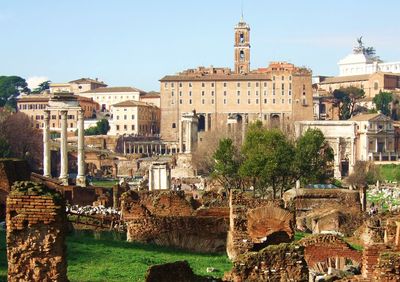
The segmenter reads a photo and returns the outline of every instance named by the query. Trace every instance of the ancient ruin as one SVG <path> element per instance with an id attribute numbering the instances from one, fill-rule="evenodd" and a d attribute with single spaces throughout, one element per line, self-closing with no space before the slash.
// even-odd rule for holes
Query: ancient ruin
<path id="1" fill-rule="evenodd" d="M 30 182 L 15 182 L 7 200 L 7 216 L 6 220 L 7 228 L 8 281 L 56 281 L 63 282 L 68 281 L 67 276 L 67 270 L 65 237 L 66 221 L 64 201 L 59 193 L 50 190 L 43 185 Z"/>

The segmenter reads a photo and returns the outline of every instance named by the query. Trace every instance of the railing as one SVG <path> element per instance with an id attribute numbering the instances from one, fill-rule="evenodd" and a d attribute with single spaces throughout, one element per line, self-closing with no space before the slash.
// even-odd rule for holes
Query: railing
<path id="1" fill-rule="evenodd" d="M 113 230 L 121 232 L 125 232 L 125 223 L 121 220 L 119 216 L 113 215 L 90 215 L 75 213 L 77 212 L 67 211 L 68 221 L 73 223 L 78 224 L 95 227 L 101 229 L 107 229 L 111 231 Z"/>

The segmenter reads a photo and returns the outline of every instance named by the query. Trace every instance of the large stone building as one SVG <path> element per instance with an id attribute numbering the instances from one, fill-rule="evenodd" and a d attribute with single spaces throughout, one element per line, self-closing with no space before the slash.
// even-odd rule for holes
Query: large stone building
<path id="1" fill-rule="evenodd" d="M 84 97 L 91 98 L 100 105 L 102 111 L 110 111 L 112 105 L 122 102 L 131 100 L 132 101 L 139 101 L 141 96 L 147 93 L 137 88 L 129 87 L 100 87 L 83 92 L 79 94 Z"/>
<path id="2" fill-rule="evenodd" d="M 37 128 L 43 128 L 44 126 L 45 109 L 48 107 L 50 98 L 55 95 L 59 95 L 68 94 L 68 92 L 61 92 L 59 93 L 54 93 L 50 94 L 48 93 L 19 96 L 17 100 L 17 107 L 18 111 L 24 113 L 30 117 L 33 126 Z M 99 108 L 99 105 L 91 99 L 79 96 L 76 95 L 77 100 L 80 108 L 82 108 L 84 114 L 84 118 L 91 118 L 96 112 Z M 50 131 L 61 131 L 61 117 L 60 112 L 56 110 L 52 110 L 50 114 Z M 78 110 L 74 109 L 75 110 L 69 110 L 67 115 L 68 125 L 69 131 L 75 131 L 77 128 L 78 114 Z"/>
<path id="3" fill-rule="evenodd" d="M 393 125 L 393 121 L 384 115 L 379 114 L 369 114 L 359 115 L 345 121 L 301 121 L 296 123 L 296 136 L 298 137 L 304 133 L 308 128 L 316 128 L 321 130 L 329 144 L 334 151 L 334 177 L 339 178 L 346 176 L 353 171 L 354 165 L 357 160 L 366 161 L 370 161 L 389 162 L 398 161 L 399 156 L 398 149 L 396 145 L 396 141 L 397 137 Z"/>
<path id="4" fill-rule="evenodd" d="M 283 129 L 291 127 L 293 121 L 300 120 L 309 120 L 313 118 L 312 86 L 311 73 L 308 69 L 296 67 L 292 64 L 281 62 L 273 62 L 266 68 L 250 70 L 250 27 L 242 20 L 235 26 L 234 63 L 234 71 L 228 68 L 200 67 L 186 70 L 176 75 L 168 75 L 160 79 L 161 113 L 161 138 L 168 141 L 178 141 L 179 130 L 178 125 L 183 113 L 191 112 L 195 110 L 199 118 L 198 128 L 200 132 L 236 125 L 240 127 L 242 123 L 246 123 L 255 120 L 260 120 L 264 123 L 279 126 Z"/>
<path id="5" fill-rule="evenodd" d="M 109 135 L 130 135 L 153 136 L 159 134 L 160 124 L 160 109 L 154 105 L 139 101 L 125 101 L 118 103 L 111 106 L 112 118 L 110 121 L 110 130 Z"/>

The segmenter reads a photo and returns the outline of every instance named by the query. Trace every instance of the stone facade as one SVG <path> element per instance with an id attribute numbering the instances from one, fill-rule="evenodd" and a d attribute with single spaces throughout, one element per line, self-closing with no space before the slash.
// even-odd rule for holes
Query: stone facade
<path id="1" fill-rule="evenodd" d="M 13 187 L 13 191 L 9 196 L 7 202 L 7 246 L 8 268 L 8 281 L 68 281 L 67 276 L 66 248 L 65 243 L 65 229 L 66 225 L 65 206 L 62 198 L 58 193 L 47 190 L 43 185 L 30 182 L 16 182 Z"/>
<path id="2" fill-rule="evenodd" d="M 250 29 L 247 24 L 241 21 L 235 30 L 235 71 L 227 68 L 202 67 L 186 70 L 176 75 L 167 75 L 160 80 L 161 112 L 161 136 L 164 140 L 177 142 L 179 138 L 179 130 L 178 125 L 181 114 L 195 110 L 199 116 L 199 122 L 198 126 L 199 132 L 205 131 L 227 129 L 235 125 L 239 127 L 243 124 L 256 120 L 260 120 L 267 124 L 287 130 L 293 121 L 304 120 L 309 120 L 313 118 L 313 110 L 311 73 L 308 69 L 296 67 L 292 64 L 284 62 L 273 62 L 268 67 L 250 71 L 250 47 L 249 43 Z"/>

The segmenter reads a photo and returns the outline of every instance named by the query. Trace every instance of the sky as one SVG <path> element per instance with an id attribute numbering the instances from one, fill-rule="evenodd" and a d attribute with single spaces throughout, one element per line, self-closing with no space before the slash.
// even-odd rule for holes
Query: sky
<path id="1" fill-rule="evenodd" d="M 99 78 L 111 86 L 132 86 L 148 91 L 159 91 L 159 79 L 168 74 L 174 74 L 188 68 L 194 68 L 198 66 L 233 67 L 233 43 L 234 27 L 240 19 L 243 5 L 244 20 L 251 26 L 251 68 L 266 67 L 270 61 L 286 61 L 311 68 L 314 75 L 338 75 L 337 62 L 351 52 L 357 37 L 362 36 L 366 46 L 374 46 L 383 61 L 400 61 L 400 24 L 398 20 L 400 0 L 303 0 L 282 0 L 278 1 L 262 0 L 142 0 L 0 0 L 0 75 L 18 75 L 34 83 L 46 79 L 56 82 L 66 82 L 83 77 Z"/>

